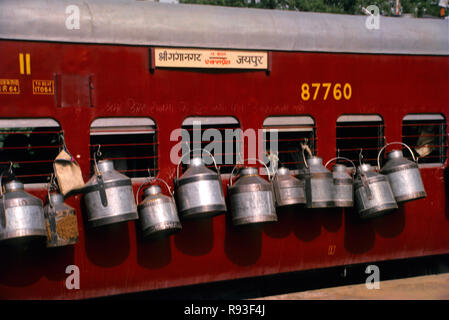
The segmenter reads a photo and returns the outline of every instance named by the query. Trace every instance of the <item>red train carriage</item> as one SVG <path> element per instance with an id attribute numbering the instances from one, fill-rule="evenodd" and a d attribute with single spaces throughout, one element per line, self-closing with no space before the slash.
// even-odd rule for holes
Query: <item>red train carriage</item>
<path id="1" fill-rule="evenodd" d="M 357 161 L 361 147 L 365 162 L 374 163 L 377 153 L 386 142 L 401 141 L 410 145 L 420 156 L 419 165 L 427 194 L 427 198 L 405 204 L 391 215 L 363 222 L 354 218 L 352 210 L 334 209 L 300 209 L 278 213 L 278 222 L 250 230 L 234 228 L 225 215 L 197 221 L 183 221 L 183 230 L 174 236 L 158 241 L 142 241 L 138 236 L 134 222 L 118 224 L 111 229 L 88 228 L 80 195 L 68 198 L 67 203 L 76 209 L 80 231 L 79 242 L 74 246 L 26 251 L 20 254 L 0 253 L 0 297 L 4 299 L 72 299 L 95 297 L 224 280 L 359 263 L 449 253 L 449 212 L 447 170 L 447 122 L 449 98 L 448 20 L 380 18 L 379 29 L 367 29 L 364 16 L 356 16 L 149 3 L 136 1 L 7 1 L 0 2 L 0 164 L 5 167 L 13 160 L 15 173 L 28 191 L 44 200 L 47 181 L 53 170 L 53 161 L 61 148 L 62 134 L 68 149 L 80 165 L 85 182 L 92 175 L 91 166 L 93 155 L 100 145 L 104 157 L 114 160 L 115 167 L 132 179 L 135 191 L 149 172 L 172 183 L 177 170 L 169 155 L 179 139 L 171 134 L 180 127 L 193 134 L 193 121 L 200 121 L 203 129 L 278 130 L 278 156 L 282 164 L 295 171 L 302 164 L 298 144 L 307 141 L 315 153 L 327 160 L 339 154 Z M 243 67 L 227 62 L 193 65 L 198 50 L 213 60 L 228 61 L 232 53 L 251 57 L 255 51 L 267 60 L 251 61 Z M 80 273 L 80 289 L 66 289 L 67 266 L 76 265 Z M 236 159 L 234 150 L 231 163 L 221 166 L 225 184 Z M 174 54 L 183 54 L 189 64 L 179 65 Z M 248 137 L 238 136 L 234 139 L 247 141 Z"/>

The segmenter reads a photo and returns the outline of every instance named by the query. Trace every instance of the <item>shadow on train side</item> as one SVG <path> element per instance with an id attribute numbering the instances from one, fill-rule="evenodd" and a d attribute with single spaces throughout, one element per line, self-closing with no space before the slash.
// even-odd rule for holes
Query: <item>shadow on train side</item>
<path id="1" fill-rule="evenodd" d="M 374 247 L 375 239 L 375 231 L 373 226 L 373 222 L 375 219 L 369 220 L 364 220 L 360 219 L 355 209 L 353 208 L 346 208 L 345 211 L 345 223 L 344 242 L 344 246 L 347 251 L 354 254 L 359 254 L 364 253 L 368 251 Z M 382 219 L 382 217 L 378 217 L 377 219 Z"/>
<path id="2" fill-rule="evenodd" d="M 234 263 L 241 266 L 247 266 L 255 264 L 261 255 L 262 245 L 262 233 L 266 224 L 254 224 L 238 226 L 232 225 L 231 217 L 228 213 L 226 216 L 226 220 L 224 245 L 225 253 L 228 259 Z"/>
<path id="3" fill-rule="evenodd" d="M 0 284 L 15 287 L 21 287 L 30 286 L 44 276 L 53 281 L 60 281 L 68 277 L 65 273 L 66 266 L 74 264 L 74 247 L 70 246 L 53 248 L 46 248 L 45 238 L 34 239 L 25 239 L 15 240 L 14 243 L 7 241 L 3 243 L 0 248 L 0 254 L 2 262 L 0 265 Z"/>
<path id="4" fill-rule="evenodd" d="M 95 265 L 103 267 L 111 267 L 119 265 L 126 260 L 130 252 L 130 240 L 128 226 L 128 222 L 114 223 L 114 224 L 97 227 L 89 227 L 87 221 L 86 207 L 85 206 L 84 201 L 81 201 L 81 211 L 83 216 L 84 244 L 87 258 Z M 109 250 L 110 248 L 114 248 L 114 250 Z"/>
<path id="5" fill-rule="evenodd" d="M 114 300 L 118 299 L 123 300 L 141 299 L 150 300 L 223 300 L 250 299 L 313 290 L 365 283 L 369 275 L 366 271 L 367 266 L 374 263 L 373 262 L 360 264 L 286 273 L 273 275 L 224 281 L 143 292 L 114 296 L 98 299 Z M 385 281 L 434 274 L 449 273 L 449 254 L 415 258 L 374 262 L 380 269 L 380 280 Z"/>
<path id="6" fill-rule="evenodd" d="M 158 269 L 162 268 L 170 263 L 172 258 L 171 251 L 170 241 L 170 237 L 144 238 L 138 220 L 135 224 L 136 235 L 137 257 L 137 263 L 141 266 L 150 269 Z"/>
<path id="7" fill-rule="evenodd" d="M 302 206 L 290 206 L 282 208 L 278 208 L 277 211 L 278 222 L 276 223 L 266 225 L 264 229 L 265 234 L 273 238 L 287 238 L 292 232 L 300 241 L 309 242 L 320 236 L 321 232 L 321 226 L 324 226 L 325 229 L 331 232 L 337 232 L 341 225 L 341 213 L 331 209 L 309 209 Z"/>
<path id="8" fill-rule="evenodd" d="M 397 236 L 404 230 L 406 217 L 405 216 L 406 209 L 405 209 L 404 205 L 399 205 L 398 209 L 387 214 L 383 216 L 378 219 L 373 219 L 373 227 L 375 231 L 379 235 L 384 238 L 393 238 Z"/>
<path id="9" fill-rule="evenodd" d="M 204 255 L 208 253 L 212 250 L 214 245 L 214 241 L 213 218 L 204 218 L 206 219 L 190 220 L 182 220 L 182 230 L 178 234 L 174 235 L 174 243 L 177 249 L 179 249 L 183 253 L 192 256 L 197 256 Z"/>

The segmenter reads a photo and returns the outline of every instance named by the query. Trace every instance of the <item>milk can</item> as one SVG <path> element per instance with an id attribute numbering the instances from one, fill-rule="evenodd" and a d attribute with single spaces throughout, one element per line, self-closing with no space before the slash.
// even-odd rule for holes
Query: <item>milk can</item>
<path id="1" fill-rule="evenodd" d="M 173 195 L 168 185 L 164 180 L 157 178 L 152 178 L 151 180 L 141 185 L 138 190 L 136 196 L 136 201 L 138 204 L 138 196 L 141 188 L 146 185 L 151 183 L 156 180 L 163 182 L 166 186 L 171 196 L 163 195 L 160 185 L 152 185 L 145 189 L 143 193 L 144 199 L 138 206 L 139 218 L 141 228 L 144 237 L 159 237 L 168 236 L 181 230 L 181 224 L 178 215 Z"/>
<path id="2" fill-rule="evenodd" d="M 138 215 L 131 182 L 131 179 L 115 170 L 112 160 L 102 160 L 98 162 L 94 161 L 95 167 L 95 173 L 83 188 L 85 205 L 87 210 L 89 226 L 94 227 L 100 226 L 137 219 Z"/>
<path id="3" fill-rule="evenodd" d="M 354 183 L 352 174 L 348 173 L 348 168 L 342 164 L 335 164 L 332 169 L 333 181 L 334 186 L 333 191 L 334 191 L 333 195 L 334 207 L 352 207 L 354 195 L 353 186 Z M 325 166 L 327 168 L 328 164 L 335 160 L 345 160 L 350 162 L 355 169 L 354 163 L 349 159 L 342 157 L 337 157 L 328 161 Z"/>
<path id="4" fill-rule="evenodd" d="M 59 193 L 48 193 L 48 203 L 44 208 L 44 212 L 46 224 L 47 236 L 47 247 L 58 247 L 76 244 L 78 241 L 78 227 L 76 213 L 75 209 L 64 203 L 64 196 Z"/>
<path id="5" fill-rule="evenodd" d="M 194 150 L 184 155 L 180 160 L 177 167 L 177 175 L 174 182 L 178 211 L 182 218 L 187 219 L 203 218 L 217 215 L 226 212 L 226 205 L 221 177 L 217 166 L 214 157 L 208 152 L 212 158 L 217 172 L 207 168 L 203 162 L 202 157 L 195 157 L 190 160 L 190 164 L 183 175 L 179 178 L 179 167 L 183 158 Z"/>
<path id="6" fill-rule="evenodd" d="M 304 159 L 305 168 L 301 170 L 298 176 L 301 179 L 305 181 L 305 190 L 307 202 L 306 206 L 309 208 L 327 208 L 334 207 L 333 195 L 334 191 L 333 177 L 331 172 L 322 165 L 322 158 L 316 156 L 312 156 L 305 160 Z"/>
<path id="7" fill-rule="evenodd" d="M 46 233 L 43 205 L 42 201 L 36 197 L 24 191 L 24 186 L 19 180 L 13 180 L 5 184 L 5 192 L 3 192 L 3 187 L 0 176 L 0 241 L 31 237 L 35 237 L 45 239 Z"/>
<path id="8" fill-rule="evenodd" d="M 398 208 L 398 207 L 389 183 L 387 177 L 381 174 L 376 173 L 370 164 L 361 164 L 357 169 L 357 173 L 354 185 L 355 185 L 355 200 L 358 212 L 361 218 L 366 218 L 375 217 L 391 211 Z"/>
<path id="9" fill-rule="evenodd" d="M 231 209 L 232 222 L 234 226 L 268 222 L 277 222 L 277 217 L 275 207 L 275 201 L 272 188 L 272 184 L 258 175 L 258 169 L 253 167 L 246 167 L 240 170 L 240 176 L 233 185 L 233 174 L 236 167 L 233 168 L 228 187 L 228 193 Z M 270 174 L 267 167 L 266 168 L 269 180 L 271 180 Z M 265 165 L 262 161 L 258 161 Z"/>
<path id="10" fill-rule="evenodd" d="M 304 181 L 303 181 L 292 176 L 289 169 L 284 167 L 280 167 L 277 171 L 273 178 L 273 188 L 275 196 L 276 203 L 278 207 L 293 205 L 302 204 L 306 204 L 306 200 L 304 186 Z"/>
<path id="11" fill-rule="evenodd" d="M 378 155 L 378 168 L 381 173 L 387 176 L 397 203 L 401 203 L 427 197 L 426 196 L 418 165 L 413 152 L 408 145 L 400 142 L 394 142 L 386 145 L 381 149 Z M 382 152 L 387 146 L 392 144 L 401 144 L 407 147 L 411 154 L 414 161 L 411 161 L 403 157 L 403 154 L 401 150 L 394 150 L 389 152 L 387 156 L 388 160 L 384 166 L 380 170 L 380 156 Z"/>

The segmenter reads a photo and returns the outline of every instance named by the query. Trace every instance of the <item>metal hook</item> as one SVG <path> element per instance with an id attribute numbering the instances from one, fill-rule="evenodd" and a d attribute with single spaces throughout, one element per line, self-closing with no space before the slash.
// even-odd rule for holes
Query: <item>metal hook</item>
<path id="1" fill-rule="evenodd" d="M 62 143 L 62 149 L 68 153 L 69 153 L 66 145 L 65 138 L 65 134 L 63 129 L 60 133 L 59 137 L 59 141 L 61 145 Z M 61 151 L 61 148 L 60 149 Z"/>
<path id="2" fill-rule="evenodd" d="M 8 161 L 10 162 L 9 170 L 8 168 L 8 174 L 12 175 L 13 171 L 12 170 L 13 166 L 13 162 L 12 161 Z"/>
<path id="3" fill-rule="evenodd" d="M 100 157 L 102 156 L 102 154 L 100 150 L 101 146 L 99 143 L 98 148 L 96 152 L 94 152 L 94 165 L 96 173 L 97 176 L 101 176 L 101 173 L 98 167 L 97 162 L 97 156 Z"/>

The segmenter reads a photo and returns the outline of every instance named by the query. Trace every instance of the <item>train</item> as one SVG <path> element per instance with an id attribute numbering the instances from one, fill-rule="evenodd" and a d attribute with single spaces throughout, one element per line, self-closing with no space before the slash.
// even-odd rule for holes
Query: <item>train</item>
<path id="1" fill-rule="evenodd" d="M 172 188 L 179 157 L 185 145 L 203 147 L 212 139 L 205 137 L 206 130 L 239 132 L 231 138 L 232 151 L 222 150 L 229 161 L 220 165 L 224 193 L 239 155 L 237 142 L 251 148 L 251 129 L 270 147 L 269 133 L 276 131 L 278 136 L 276 156 L 279 163 L 297 173 L 303 164 L 300 144 L 305 144 L 325 161 L 339 156 L 376 165 L 378 152 L 389 142 L 407 143 L 416 155 L 427 197 L 400 206 L 394 213 L 374 219 L 360 221 L 352 208 L 277 210 L 277 222 L 251 228 L 234 228 L 227 213 L 206 219 L 182 221 L 182 231 L 172 236 L 156 241 L 142 241 L 134 220 L 105 228 L 87 227 L 82 195 L 75 195 L 64 200 L 78 212 L 79 240 L 75 245 L 58 248 L 37 248 L 19 253 L 0 248 L 0 299 L 85 299 L 299 271 L 449 253 L 449 199 L 447 121 L 449 114 L 449 20 L 404 18 L 378 16 L 377 28 L 369 27 L 368 16 L 162 3 L 126 0 L 101 1 L 3 0 L 0 4 L 0 165 L 6 169 L 12 162 L 16 177 L 24 183 L 25 190 L 44 201 L 55 158 L 64 147 L 69 151 L 81 169 L 84 182 L 92 175 L 95 154 L 100 151 L 104 158 L 112 160 L 116 169 L 131 178 L 134 193 L 149 176 L 163 178 Z M 79 287 L 68 286 L 67 282 L 76 268 L 79 278 Z M 194 135 L 198 122 L 201 126 L 199 143 Z"/>

